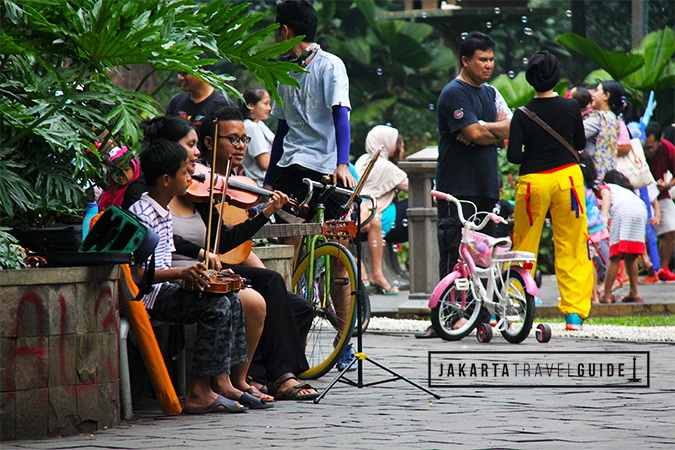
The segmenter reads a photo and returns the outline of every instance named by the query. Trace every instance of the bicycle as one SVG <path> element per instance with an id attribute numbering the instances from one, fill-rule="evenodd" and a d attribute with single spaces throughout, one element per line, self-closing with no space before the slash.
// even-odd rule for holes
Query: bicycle
<path id="1" fill-rule="evenodd" d="M 464 218 L 461 203 L 474 204 L 468 201 L 460 200 L 449 194 L 432 190 L 431 196 L 451 202 L 457 207 L 459 219 L 463 226 L 458 261 L 453 270 L 440 281 L 433 290 L 429 302 L 433 329 L 442 338 L 450 341 L 461 340 L 476 327 L 479 342 L 490 342 L 495 328 L 509 343 L 520 343 L 528 336 L 532 328 L 535 312 L 534 298 L 539 290 L 529 271 L 533 268 L 536 258 L 533 253 L 520 251 L 509 251 L 512 241 L 508 238 L 493 238 L 477 231 L 486 227 L 489 220 L 505 222 L 494 213 L 476 211 L 468 220 Z M 540 324 L 535 331 L 538 342 L 548 342 L 552 336 L 548 324 Z M 488 323 L 478 323 L 483 314 L 483 310 L 496 317 L 496 325 L 492 326 Z"/>
<path id="2" fill-rule="evenodd" d="M 356 317 L 357 293 L 361 292 L 364 296 L 361 306 L 361 327 L 364 331 L 370 316 L 370 303 L 363 285 L 358 276 L 356 261 L 346 246 L 329 238 L 345 239 L 354 237 L 357 232 L 354 221 L 325 221 L 323 201 L 334 192 L 352 196 L 353 191 L 328 184 L 320 183 L 307 179 L 302 179 L 309 189 L 307 196 L 301 204 L 306 206 L 314 194 L 315 189 L 320 190 L 315 221 L 321 228 L 317 234 L 304 235 L 301 244 L 301 251 L 294 268 L 291 285 L 293 290 L 311 303 L 316 314 L 306 339 L 306 355 L 309 365 L 308 370 L 298 376 L 303 379 L 317 379 L 331 370 L 348 344 L 354 332 Z M 374 216 L 376 208 L 375 200 L 371 196 L 359 195 L 360 198 L 369 200 L 372 204 L 372 211 L 368 221 Z M 339 299 L 348 299 L 347 303 L 341 305 Z"/>

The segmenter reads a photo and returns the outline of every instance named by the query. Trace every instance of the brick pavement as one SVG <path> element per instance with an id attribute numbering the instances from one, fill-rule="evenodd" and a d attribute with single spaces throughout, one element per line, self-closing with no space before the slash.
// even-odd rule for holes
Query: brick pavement
<path id="1" fill-rule="evenodd" d="M 650 351 L 651 387 L 638 389 L 598 388 L 434 389 L 444 398 L 437 400 L 401 380 L 358 389 L 339 382 L 320 403 L 279 402 L 274 409 L 234 415 L 183 416 L 165 419 L 151 401 L 140 413 L 141 418 L 116 428 L 89 435 L 33 441 L 3 442 L 4 449 L 24 448 L 57 449 L 88 448 L 224 448 L 338 448 L 342 449 L 443 448 L 558 448 L 665 448 L 675 444 L 675 347 L 669 344 L 614 342 L 590 340 L 554 339 L 548 344 L 539 344 L 531 337 L 517 347 L 496 336 L 490 344 L 479 344 L 472 335 L 461 341 L 419 340 L 404 334 L 378 334 L 370 332 L 363 335 L 364 352 L 382 364 L 426 386 L 428 351 L 520 350 L 525 351 Z M 364 362 L 364 383 L 371 383 L 390 376 L 372 364 Z M 312 384 L 322 388 L 338 373 L 334 371 Z"/>

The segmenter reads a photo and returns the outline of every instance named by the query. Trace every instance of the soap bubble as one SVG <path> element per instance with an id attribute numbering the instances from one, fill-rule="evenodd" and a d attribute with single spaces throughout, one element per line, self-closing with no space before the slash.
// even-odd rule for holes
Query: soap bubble
<path id="1" fill-rule="evenodd" d="M 499 7 L 495 7 L 494 10 L 494 14 L 498 15 L 502 12 L 501 11 Z"/>
<path id="2" fill-rule="evenodd" d="M 428 105 L 429 109 L 430 110 L 434 111 L 433 110 L 435 109 L 435 105 L 432 103 L 431 103 Z"/>
<path id="3" fill-rule="evenodd" d="M 467 32 L 462 32 L 460 36 L 462 40 L 464 40 L 468 37 L 469 33 Z"/>
<path id="4" fill-rule="evenodd" d="M 381 68 L 377 68 L 376 70 L 376 74 L 377 76 L 381 76 L 383 74 L 383 70 Z"/>
<path id="5" fill-rule="evenodd" d="M 527 27 L 523 28 L 523 33 L 528 36 L 530 36 L 533 32 L 533 31 L 530 27 Z"/>
<path id="6" fill-rule="evenodd" d="M 528 17 L 524 15 L 522 16 L 521 17 L 521 22 L 523 23 L 527 23 L 528 21 Z"/>
<path id="7" fill-rule="evenodd" d="M 571 18 L 572 16 L 572 11 L 570 10 L 566 10 L 565 14 L 567 18 Z"/>
<path id="8" fill-rule="evenodd" d="M 487 29 L 491 29 L 492 28 L 492 24 L 489 20 L 485 25 Z"/>
<path id="9" fill-rule="evenodd" d="M 527 65 L 529 61 L 528 58 L 524 57 L 523 59 L 522 57 L 522 61 L 523 65 Z"/>
<path id="10" fill-rule="evenodd" d="M 512 79 L 515 77 L 515 72 L 513 70 L 509 70 L 507 73 L 508 77 Z"/>

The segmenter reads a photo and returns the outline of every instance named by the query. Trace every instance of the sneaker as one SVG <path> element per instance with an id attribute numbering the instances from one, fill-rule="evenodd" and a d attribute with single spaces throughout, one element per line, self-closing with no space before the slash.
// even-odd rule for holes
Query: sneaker
<path id="1" fill-rule="evenodd" d="M 650 284 L 657 283 L 660 281 L 658 276 L 655 273 L 654 275 L 650 275 L 643 278 L 638 281 L 639 284 Z"/>
<path id="2" fill-rule="evenodd" d="M 571 313 L 566 315 L 566 330 L 571 331 L 577 331 L 581 329 L 583 324 L 583 322 L 579 315 L 575 313 Z"/>
<path id="3" fill-rule="evenodd" d="M 490 321 L 489 322 L 490 326 L 494 327 L 495 326 L 497 325 L 497 317 L 495 315 L 491 315 Z"/>
<path id="4" fill-rule="evenodd" d="M 355 353 L 353 347 L 352 343 L 349 343 L 341 355 L 339 359 L 337 365 L 337 370 L 342 371 L 350 364 L 354 358 Z M 357 370 L 357 364 L 353 364 L 347 371 L 353 371 Z"/>
<path id="5" fill-rule="evenodd" d="M 663 281 L 675 281 L 675 274 L 672 273 L 668 267 L 665 267 L 658 271 L 658 278 Z"/>

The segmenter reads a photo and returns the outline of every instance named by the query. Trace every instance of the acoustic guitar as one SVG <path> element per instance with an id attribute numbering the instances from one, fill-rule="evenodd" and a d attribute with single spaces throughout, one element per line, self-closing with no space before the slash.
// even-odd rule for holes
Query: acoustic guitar
<path id="1" fill-rule="evenodd" d="M 224 224 L 231 227 L 243 222 L 249 218 L 247 210 L 224 202 L 216 206 Z M 242 264 L 249 256 L 252 250 L 252 240 L 249 239 L 233 249 L 232 249 L 225 253 L 219 255 L 220 263 L 232 265 Z"/>

